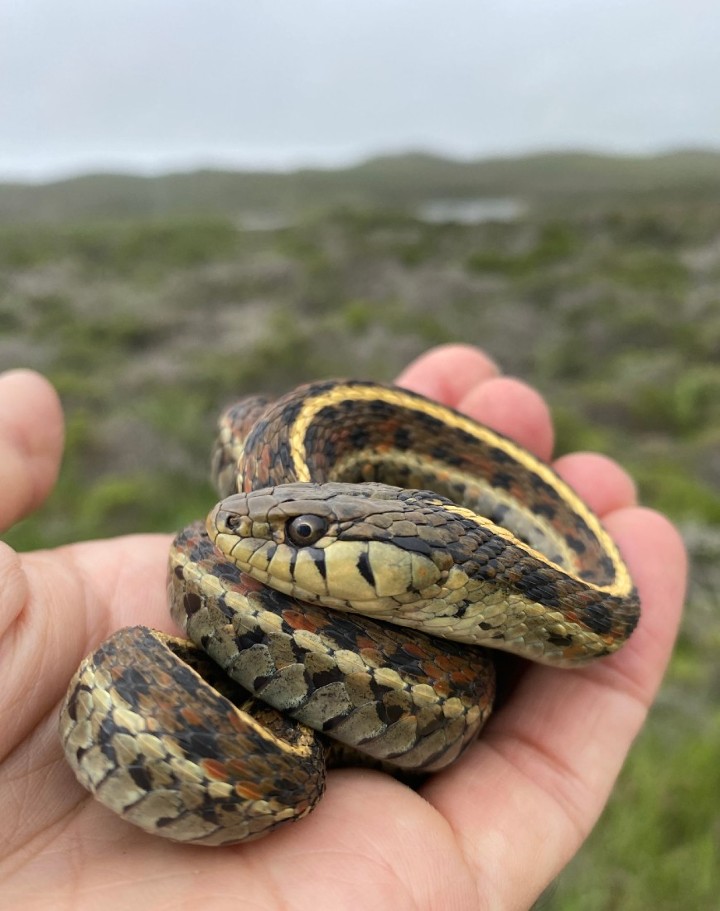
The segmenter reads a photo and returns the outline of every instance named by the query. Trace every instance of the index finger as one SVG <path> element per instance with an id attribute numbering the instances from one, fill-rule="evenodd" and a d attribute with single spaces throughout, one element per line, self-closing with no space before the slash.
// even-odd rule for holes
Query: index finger
<path id="1" fill-rule="evenodd" d="M 62 411 L 58 397 L 50 383 L 37 373 L 27 370 L 13 370 L 0 375 L 0 489 L 4 493 L 0 499 L 0 531 L 6 530 L 17 521 L 39 506 L 54 485 L 58 473 L 63 444 L 63 422 Z"/>

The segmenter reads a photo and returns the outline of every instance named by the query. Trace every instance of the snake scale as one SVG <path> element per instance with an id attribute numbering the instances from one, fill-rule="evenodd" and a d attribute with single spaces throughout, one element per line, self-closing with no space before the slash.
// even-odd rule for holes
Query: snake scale
<path id="1" fill-rule="evenodd" d="M 359 381 L 321 381 L 301 387 L 273 402 L 259 396 L 243 400 L 223 414 L 212 461 L 220 501 L 206 519 L 179 532 L 171 547 L 168 590 L 171 614 L 187 640 L 138 626 L 118 631 L 83 662 L 71 682 L 61 710 L 60 728 L 65 754 L 79 781 L 103 804 L 146 831 L 180 841 L 216 846 L 249 840 L 310 812 L 323 793 L 326 763 L 368 763 L 400 774 L 433 772 L 449 765 L 476 736 L 491 711 L 495 673 L 486 645 L 552 665 L 571 667 L 615 651 L 635 629 L 640 604 L 624 562 L 597 518 L 550 467 L 513 442 L 449 408 L 401 388 Z"/>

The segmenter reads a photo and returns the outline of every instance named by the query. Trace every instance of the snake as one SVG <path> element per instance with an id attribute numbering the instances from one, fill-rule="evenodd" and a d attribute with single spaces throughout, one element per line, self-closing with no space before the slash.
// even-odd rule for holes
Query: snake
<path id="1" fill-rule="evenodd" d="M 493 708 L 496 649 L 548 665 L 571 668 L 615 652 L 632 634 L 641 613 L 638 595 L 621 553 L 595 514 L 549 465 L 507 437 L 438 402 L 397 386 L 358 380 L 327 380 L 306 384 L 277 399 L 249 396 L 223 412 L 212 452 L 212 473 L 219 499 L 204 521 L 193 522 L 176 535 L 170 548 L 168 586 L 169 613 L 184 635 L 172 635 L 142 626 L 120 629 L 83 660 L 69 685 L 60 712 L 60 734 L 65 756 L 80 783 L 104 806 L 150 834 L 199 845 L 228 845 L 253 840 L 308 815 L 323 795 L 328 767 L 367 764 L 412 783 L 449 766 L 477 739 Z"/>

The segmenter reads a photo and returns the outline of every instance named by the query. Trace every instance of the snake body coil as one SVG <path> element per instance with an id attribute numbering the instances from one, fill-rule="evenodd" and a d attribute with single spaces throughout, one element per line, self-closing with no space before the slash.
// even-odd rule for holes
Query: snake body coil
<path id="1" fill-rule="evenodd" d="M 81 783 L 110 808 L 151 833 L 202 844 L 226 844 L 256 837 L 311 810 L 323 792 L 325 761 L 367 761 L 389 768 L 432 772 L 452 762 L 480 730 L 490 711 L 495 684 L 485 644 L 557 666 L 572 666 L 615 651 L 633 631 L 640 609 L 626 566 L 600 522 L 549 467 L 512 442 L 448 408 L 405 390 L 371 383 L 327 381 L 302 387 L 273 403 L 257 397 L 243 401 L 222 416 L 212 469 L 222 501 L 209 514 L 206 530 L 198 522 L 178 534 L 171 549 L 169 583 L 171 614 L 195 644 L 141 628 L 120 631 L 84 662 L 71 682 L 61 714 L 61 734 L 68 759 Z M 340 746 L 325 747 L 325 736 Z"/>

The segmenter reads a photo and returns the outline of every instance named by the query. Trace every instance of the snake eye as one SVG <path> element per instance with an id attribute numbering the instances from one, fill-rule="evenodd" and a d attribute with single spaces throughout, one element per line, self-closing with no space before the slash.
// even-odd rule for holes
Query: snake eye
<path id="1" fill-rule="evenodd" d="M 307 514 L 296 517 L 290 520 L 287 524 L 286 528 L 287 536 L 291 542 L 299 546 L 304 546 L 311 545 L 318 541 L 326 532 L 328 528 L 328 522 L 326 518 L 312 514 Z"/>

